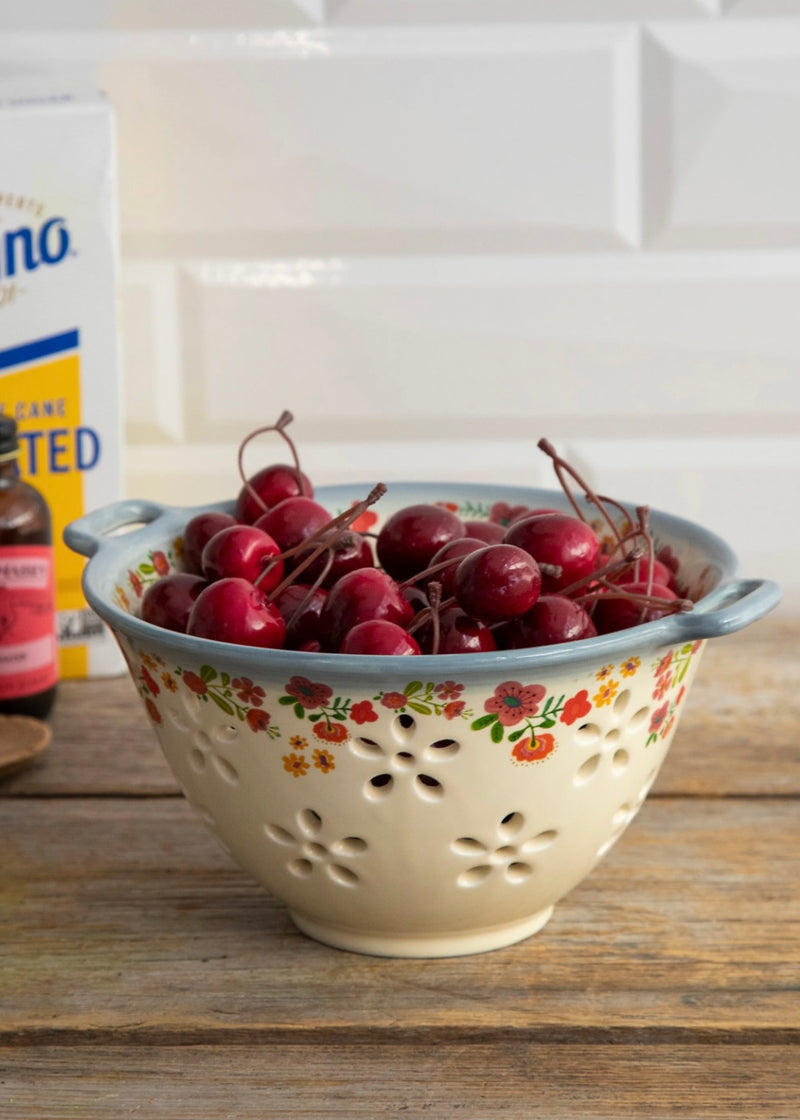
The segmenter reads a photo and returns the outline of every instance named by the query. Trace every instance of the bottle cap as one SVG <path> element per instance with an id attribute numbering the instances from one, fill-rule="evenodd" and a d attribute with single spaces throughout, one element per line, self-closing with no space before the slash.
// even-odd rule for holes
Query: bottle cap
<path id="1" fill-rule="evenodd" d="M 17 434 L 17 421 L 12 417 L 4 414 L 0 414 L 0 460 L 7 460 L 16 457 L 18 452 L 19 446 Z"/>

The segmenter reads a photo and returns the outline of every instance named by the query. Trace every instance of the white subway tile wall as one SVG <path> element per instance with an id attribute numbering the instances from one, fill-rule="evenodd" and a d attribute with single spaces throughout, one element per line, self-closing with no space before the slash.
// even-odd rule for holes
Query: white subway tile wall
<path id="1" fill-rule="evenodd" d="M 776 578 L 784 587 L 784 611 L 800 609 L 800 12 L 796 0 L 218 0 L 32 0 L 0 9 L 0 77 L 50 72 L 90 78 L 107 91 L 117 113 L 122 257 L 121 298 L 129 494 L 188 505 L 235 494 L 237 442 L 290 408 L 305 467 L 317 483 L 432 478 L 555 485 L 554 475 L 535 443 L 545 434 L 605 491 L 698 520 L 724 536 L 739 554 L 744 575 Z M 284 455 L 281 443 L 266 439 L 248 448 L 249 466 Z"/>

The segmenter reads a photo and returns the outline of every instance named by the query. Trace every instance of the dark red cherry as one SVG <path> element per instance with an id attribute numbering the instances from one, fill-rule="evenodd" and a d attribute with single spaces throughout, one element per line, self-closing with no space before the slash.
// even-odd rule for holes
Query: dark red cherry
<path id="1" fill-rule="evenodd" d="M 647 595 L 668 601 L 666 606 L 653 605 L 644 606 L 632 599 L 617 596 L 615 592 L 608 592 L 598 597 L 592 610 L 592 618 L 598 634 L 606 634 L 633 627 L 659 618 L 671 612 L 668 603 L 677 599 L 677 595 L 668 587 L 656 583 L 649 587 L 647 582 L 629 582 L 618 585 L 619 591 L 634 596 Z"/>
<path id="2" fill-rule="evenodd" d="M 487 544 L 494 543 L 499 543 L 503 540 L 505 533 L 505 527 L 498 522 L 479 520 L 466 520 L 463 524 L 465 535 L 472 538 L 476 538 Z"/>
<path id="3" fill-rule="evenodd" d="M 236 514 L 238 519 L 245 523 L 252 524 L 265 512 L 287 498 L 299 496 L 313 497 L 313 486 L 305 474 L 286 464 L 273 464 L 262 469 L 248 479 L 249 486 L 242 486 L 236 501 Z M 253 489 L 259 497 L 253 496 Z"/>
<path id="4" fill-rule="evenodd" d="M 498 642 L 503 648 L 512 649 L 528 648 L 574 641 L 596 636 L 597 630 L 586 610 L 578 603 L 564 596 L 556 595 L 541 595 L 532 608 L 523 615 L 503 625 L 497 634 Z"/>
<path id="5" fill-rule="evenodd" d="M 281 549 L 270 535 L 253 525 L 238 524 L 220 530 L 207 543 L 203 551 L 201 561 L 203 575 L 209 581 L 231 576 L 238 576 L 258 585 L 264 593 L 276 587 L 283 577 L 284 566 L 282 560 L 278 559 Z"/>
<path id="6" fill-rule="evenodd" d="M 432 556 L 430 565 L 432 569 L 448 560 L 452 560 L 451 565 L 435 572 L 432 577 L 441 584 L 441 594 L 442 600 L 451 597 L 454 593 L 455 574 L 461 559 L 471 553 L 486 547 L 486 543 L 478 538 L 464 537 L 458 537 L 444 545 Z"/>
<path id="7" fill-rule="evenodd" d="M 386 619 L 370 619 L 362 622 L 353 627 L 345 636 L 340 646 L 340 653 L 386 656 L 404 656 L 420 654 L 421 650 L 416 640 L 401 626 Z"/>
<path id="8" fill-rule="evenodd" d="M 369 540 L 360 534 L 351 530 L 346 530 L 337 534 L 332 532 L 330 548 L 317 556 L 302 572 L 302 579 L 309 584 L 313 584 L 322 576 L 321 587 L 328 589 L 343 575 L 359 568 L 374 566 L 374 559 Z M 293 558 L 290 569 L 301 563 L 307 553 L 302 551 Z"/>
<path id="9" fill-rule="evenodd" d="M 193 636 L 231 643 L 267 648 L 282 648 L 285 642 L 286 626 L 278 608 L 270 604 L 263 592 L 248 581 L 240 577 L 226 577 L 209 584 L 198 596 L 192 608 L 187 625 L 187 633 Z"/>
<path id="10" fill-rule="evenodd" d="M 183 559 L 186 570 L 194 574 L 201 574 L 202 569 L 201 560 L 203 550 L 209 539 L 222 529 L 237 524 L 237 519 L 230 514 L 219 511 L 204 511 L 193 516 L 186 524 L 183 535 Z"/>
<path id="11" fill-rule="evenodd" d="M 286 624 L 286 648 L 297 650 L 307 648 L 308 642 L 318 642 L 321 612 L 327 598 L 327 592 L 320 588 L 313 589 L 310 585 L 294 583 L 286 586 L 272 601 L 279 610 Z"/>
<path id="12" fill-rule="evenodd" d="M 578 518 L 562 513 L 539 513 L 512 523 L 506 531 L 505 541 L 527 551 L 541 564 L 557 566 L 561 569 L 561 576 L 543 573 L 542 585 L 544 593 L 557 592 L 593 572 L 598 566 L 600 554 L 600 542 L 593 528 Z"/>
<path id="13" fill-rule="evenodd" d="M 448 654 L 463 654 L 489 652 L 497 650 L 497 643 L 493 633 L 487 624 L 467 615 L 457 604 L 445 608 L 440 612 L 438 642 L 434 651 L 435 629 L 431 622 L 423 624 L 415 635 L 418 639 L 420 646 L 425 653 Z"/>
<path id="14" fill-rule="evenodd" d="M 184 572 L 170 574 L 149 585 L 143 594 L 141 606 L 141 616 L 143 620 L 153 625 L 176 632 L 185 633 L 190 611 L 198 595 L 209 583 L 200 576 Z"/>
<path id="15" fill-rule="evenodd" d="M 379 532 L 376 543 L 378 561 L 391 576 L 399 581 L 409 579 L 429 566 L 434 553 L 446 543 L 464 535 L 463 524 L 457 515 L 445 507 L 422 503 L 407 506 L 391 515 Z"/>
<path id="16" fill-rule="evenodd" d="M 325 648 L 334 651 L 339 649 L 347 633 L 360 622 L 380 618 L 405 626 L 413 619 L 414 612 L 398 585 L 387 573 L 376 568 L 364 568 L 344 574 L 330 590 L 320 618 L 320 639 Z"/>
<path id="17" fill-rule="evenodd" d="M 508 543 L 486 546 L 462 558 L 456 572 L 454 588 L 456 598 L 465 613 L 486 622 L 498 622 L 514 618 L 530 609 L 539 597 L 542 579 L 538 564 L 528 552 Z"/>
<path id="18" fill-rule="evenodd" d="M 330 514 L 318 502 L 308 497 L 298 496 L 284 499 L 266 513 L 259 517 L 254 524 L 267 533 L 276 541 L 282 551 L 286 551 L 300 544 L 326 525 L 331 519 Z"/>

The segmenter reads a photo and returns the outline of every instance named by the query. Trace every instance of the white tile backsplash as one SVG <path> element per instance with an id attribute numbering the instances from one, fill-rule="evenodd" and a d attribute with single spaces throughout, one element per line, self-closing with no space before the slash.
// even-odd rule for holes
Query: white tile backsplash
<path id="1" fill-rule="evenodd" d="M 800 8 L 795 0 L 446 0 L 161 0 L 32 0 L 0 9 L 0 76 L 48 71 L 89 77 L 108 91 L 118 118 L 122 261 L 120 292 L 126 396 L 128 492 L 182 505 L 226 497 L 236 488 L 235 448 L 247 431 L 292 408 L 305 465 L 317 482 L 432 477 L 546 484 L 553 480 L 534 443 L 544 433 L 590 469 L 607 490 L 698 520 L 725 536 L 740 555 L 744 574 L 779 578 L 790 605 L 800 610 L 800 335 Z"/>

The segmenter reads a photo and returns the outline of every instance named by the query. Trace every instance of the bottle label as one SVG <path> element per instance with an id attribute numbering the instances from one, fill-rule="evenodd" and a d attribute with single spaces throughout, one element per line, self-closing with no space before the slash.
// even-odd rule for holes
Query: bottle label
<path id="1" fill-rule="evenodd" d="M 45 545 L 16 545 L 0 547 L 0 700 L 32 695 L 56 685 L 58 672 L 57 661 L 58 656 L 55 625 L 55 600 L 53 547 Z"/>

